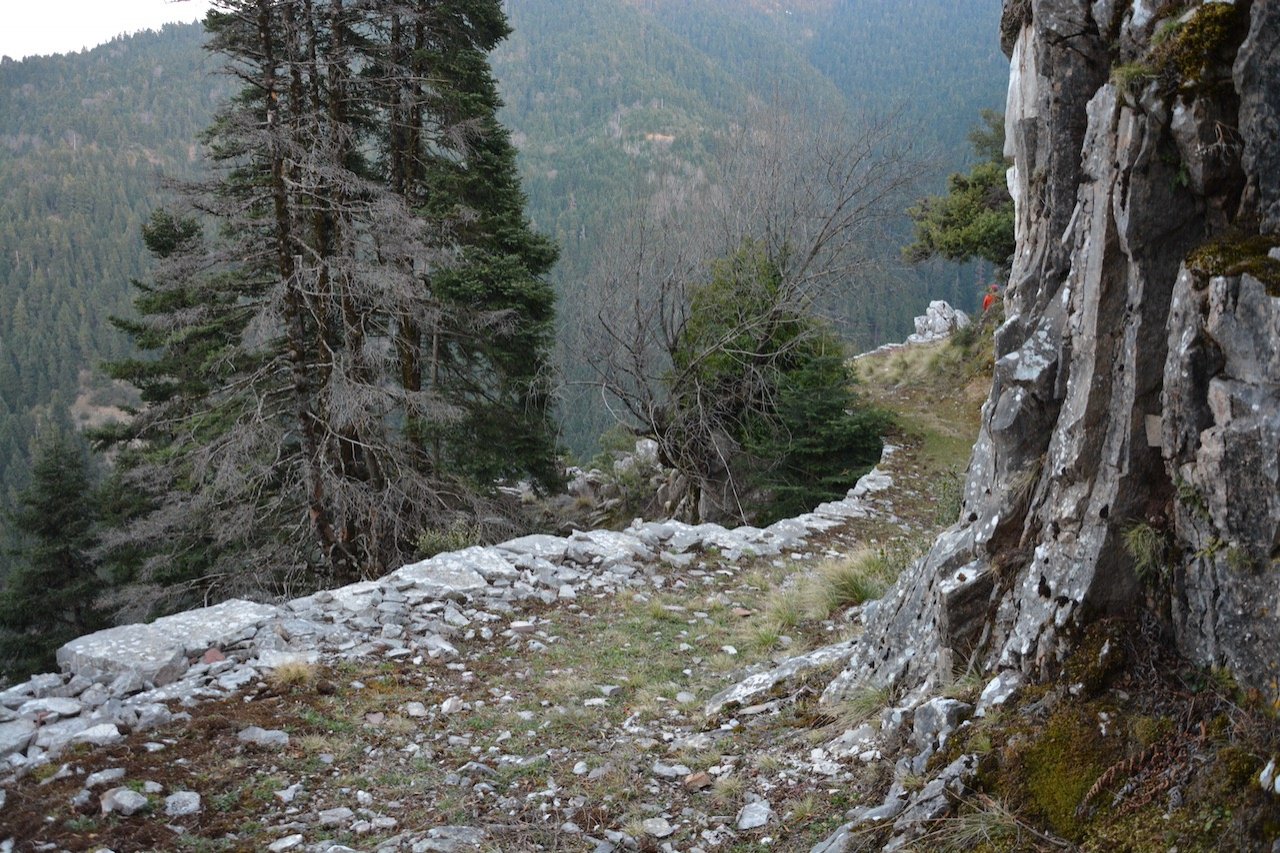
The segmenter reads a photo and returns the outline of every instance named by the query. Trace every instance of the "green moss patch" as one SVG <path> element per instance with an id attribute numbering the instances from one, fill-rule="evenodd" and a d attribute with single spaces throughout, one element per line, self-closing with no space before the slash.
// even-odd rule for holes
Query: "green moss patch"
<path id="1" fill-rule="evenodd" d="M 1022 827 L 1035 828 L 1038 840 L 1055 839 L 1054 848 L 1133 853 L 1266 850 L 1280 835 L 1280 798 L 1262 791 L 1256 780 L 1267 760 L 1280 753 L 1280 728 L 1266 700 L 1235 685 L 1221 670 L 1196 668 L 1172 653 L 1155 623 L 1107 619 L 1086 630 L 1055 682 L 1024 687 L 1013 703 L 961 727 L 950 740 L 941 763 L 968 752 L 982 756 L 969 803 L 1001 803 Z M 965 837 L 964 821 L 941 824 Z M 985 848 L 971 844 L 963 849 L 977 851 Z M 1031 849 L 996 845 L 993 849 Z"/>
<path id="2" fill-rule="evenodd" d="M 1103 620 L 1090 624 L 1076 649 L 1064 666 L 1063 678 L 1068 685 L 1080 685 L 1076 694 L 1083 698 L 1092 698 L 1111 685 L 1115 677 L 1124 670 L 1126 662 L 1125 645 L 1120 641 L 1127 623 L 1116 620 Z"/>
<path id="3" fill-rule="evenodd" d="M 1112 71 L 1112 82 L 1131 98 L 1151 80 L 1158 81 L 1162 94 L 1169 96 L 1179 92 L 1190 94 L 1211 94 L 1231 87 L 1231 70 L 1235 55 L 1249 29 L 1249 11 L 1243 4 L 1204 3 L 1188 19 L 1172 18 L 1159 24 L 1153 34 L 1150 49 L 1139 60 L 1115 66 Z"/>
<path id="4" fill-rule="evenodd" d="M 1212 276 L 1238 276 L 1248 274 L 1262 282 L 1266 288 L 1269 296 L 1275 297 L 1280 296 L 1280 262 L 1269 255 L 1270 251 L 1280 245 L 1280 235 L 1265 235 L 1231 234 L 1213 239 L 1192 252 L 1187 259 L 1188 268 L 1203 275 Z"/>
<path id="5" fill-rule="evenodd" d="M 1122 758 L 1119 738 L 1102 736 L 1098 717 L 1087 708 L 1068 708 L 1052 715 L 1037 739 L 1020 755 L 1024 773 L 1021 783 L 1025 791 L 1027 811 L 1043 819 L 1055 832 L 1075 840 L 1081 836 L 1084 824 L 1078 810 L 1090 789 L 1109 767 Z"/>
<path id="6" fill-rule="evenodd" d="M 1242 5 L 1223 3 L 1205 3 L 1188 21 L 1169 23 L 1153 40 L 1151 63 L 1165 79 L 1172 79 L 1183 91 L 1214 83 L 1224 75 L 1229 78 L 1231 66 L 1236 50 L 1247 34 L 1249 25 L 1249 10 Z"/>

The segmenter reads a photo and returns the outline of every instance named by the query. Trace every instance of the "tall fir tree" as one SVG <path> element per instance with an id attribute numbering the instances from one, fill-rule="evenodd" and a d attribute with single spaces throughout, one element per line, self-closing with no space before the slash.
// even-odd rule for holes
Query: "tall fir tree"
<path id="1" fill-rule="evenodd" d="M 9 520 L 22 541 L 14 568 L 0 594 L 0 672 L 17 680 L 36 672 L 55 670 L 54 651 L 68 640 L 106 625 L 106 618 L 96 603 L 103 586 L 94 557 L 96 504 L 84 446 L 64 432 L 54 432 L 43 440 L 37 452 L 31 483 L 21 492 Z"/>
<path id="2" fill-rule="evenodd" d="M 219 220 L 218 237 L 205 244 L 183 216 L 159 214 L 145 236 L 160 262 L 138 302 L 142 319 L 126 326 L 154 357 L 116 366 L 115 373 L 142 386 L 149 405 L 111 439 L 131 445 L 124 482 L 147 495 L 112 545 L 149 554 L 139 567 L 142 579 L 162 582 L 177 564 L 186 589 L 208 597 L 254 590 L 282 592 L 379 574 L 412 558 L 416 536 L 462 512 L 480 513 L 497 476 L 547 476 L 554 452 L 544 373 L 552 308 L 545 273 L 555 253 L 525 222 L 510 142 L 494 116 L 498 102 L 483 54 L 508 32 L 499 5 L 487 2 L 350 3 L 339 0 L 220 0 L 206 21 L 213 48 L 245 89 L 221 110 L 205 141 L 221 174 L 192 193 L 194 208 Z M 507 445 L 476 451 L 475 440 L 504 440 Z"/>
<path id="3" fill-rule="evenodd" d="M 415 87 L 382 87 L 385 112 L 391 119 L 383 141 L 391 189 L 436 228 L 449 234 L 452 251 L 447 263 L 422 272 L 438 312 L 426 329 L 411 320 L 400 330 L 401 373 L 408 388 L 430 384 L 460 416 L 446 423 L 417 424 L 439 463 L 465 472 L 482 484 L 501 477 L 530 476 L 543 483 L 555 480 L 555 431 L 548 394 L 549 353 L 553 331 L 554 292 L 545 277 L 557 258 L 556 247 L 532 229 L 525 215 L 526 200 L 518 179 L 515 148 L 496 115 L 502 105 L 486 57 L 510 32 L 499 0 L 441 3 L 418 0 L 390 12 L 387 41 L 373 58 L 381 81 L 414 80 Z M 429 127 L 450 128 L 450 134 L 430 134 Z"/>

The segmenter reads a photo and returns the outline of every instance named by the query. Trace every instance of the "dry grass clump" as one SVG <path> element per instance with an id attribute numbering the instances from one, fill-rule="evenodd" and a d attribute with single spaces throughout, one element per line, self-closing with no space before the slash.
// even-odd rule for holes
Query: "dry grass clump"
<path id="1" fill-rule="evenodd" d="M 795 590 L 784 590 L 770 599 L 766 613 L 766 621 L 770 624 L 775 625 L 779 631 L 783 632 L 795 628 L 804 618 L 804 604 L 801 594 Z"/>
<path id="2" fill-rule="evenodd" d="M 723 776 L 716 780 L 712 789 L 712 799 L 719 806 L 723 808 L 737 808 L 746 790 L 745 780 L 740 776 L 732 774 Z"/>
<path id="3" fill-rule="evenodd" d="M 268 679 L 271 686 L 278 691 L 283 692 L 310 688 L 317 681 L 318 675 L 317 665 L 298 660 L 283 663 L 271 671 Z"/>
<path id="4" fill-rule="evenodd" d="M 877 715 L 883 710 L 893 704 L 895 697 L 893 689 L 889 687 L 878 687 L 865 685 L 854 690 L 831 710 L 835 720 L 830 728 L 841 731 L 854 729 Z"/>
<path id="5" fill-rule="evenodd" d="M 1057 837 L 1035 830 L 1023 821 L 1000 800 L 979 794 L 976 800 L 962 802 L 960 812 L 936 822 L 932 830 L 918 840 L 928 845 L 925 849 L 943 851 L 947 853 L 966 853 L 976 848 L 1006 850 L 1033 848 L 1038 849 L 1066 849 L 1070 846 Z"/>

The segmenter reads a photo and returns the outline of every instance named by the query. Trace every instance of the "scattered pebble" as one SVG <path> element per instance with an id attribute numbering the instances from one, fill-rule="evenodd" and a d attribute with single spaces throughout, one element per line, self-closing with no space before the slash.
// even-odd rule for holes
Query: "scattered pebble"
<path id="1" fill-rule="evenodd" d="M 656 838 L 666 838 L 674 833 L 674 827 L 664 818 L 651 818 L 643 821 L 642 826 L 645 833 L 650 836 Z"/>
<path id="2" fill-rule="evenodd" d="M 110 789 L 100 797 L 101 811 L 103 815 L 115 813 L 128 817 L 136 814 L 148 806 L 149 800 L 145 795 L 124 787 Z"/>
<path id="3" fill-rule="evenodd" d="M 737 818 L 737 829 L 744 831 L 758 828 L 764 826 L 770 821 L 772 814 L 770 803 L 766 800 L 759 800 L 744 806 L 739 812 Z"/>
<path id="4" fill-rule="evenodd" d="M 299 846 L 303 843 L 304 837 L 302 834 L 294 834 L 282 838 L 271 844 L 267 848 L 270 853 L 282 853 L 285 851 L 291 850 Z"/>
<path id="5" fill-rule="evenodd" d="M 287 746 L 291 739 L 286 732 L 278 730 L 266 730 L 256 726 L 251 726 L 239 732 L 237 736 L 240 741 L 251 745 L 263 748 L 277 748 Z"/>
<path id="6" fill-rule="evenodd" d="M 168 796 L 165 801 L 165 814 L 170 817 L 183 817 L 198 814 L 202 809 L 201 797 L 198 793 L 187 791 L 181 791 Z"/>

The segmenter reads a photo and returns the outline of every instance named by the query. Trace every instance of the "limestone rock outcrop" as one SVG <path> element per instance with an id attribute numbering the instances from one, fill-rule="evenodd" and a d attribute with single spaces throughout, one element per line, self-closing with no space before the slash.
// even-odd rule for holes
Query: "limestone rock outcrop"
<path id="1" fill-rule="evenodd" d="M 1054 676 L 1085 624 L 1102 616 L 1131 616 L 1152 601 L 1182 653 L 1200 664 L 1228 666 L 1242 683 L 1280 697 L 1280 298 L 1280 263 L 1267 253 L 1280 242 L 1280 4 L 1263 0 L 1188 4 L 1151 0 L 1006 0 L 1002 32 L 1011 63 L 1006 119 L 1009 184 L 1016 206 L 1017 249 L 1005 298 L 1008 319 L 996 333 L 996 374 L 967 476 L 962 522 L 943 535 L 878 608 L 848 666 L 824 694 L 831 701 L 860 683 L 893 684 L 921 696 L 967 664 L 1039 677 Z M 1125 540 L 1139 528 L 1156 551 L 1138 559 Z"/>
<path id="2" fill-rule="evenodd" d="M 946 302 L 939 299 L 929 303 L 925 315 L 917 316 L 914 320 L 914 333 L 908 337 L 906 343 L 910 344 L 927 343 L 944 340 L 954 332 L 969 326 L 970 320 L 965 312 L 956 309 Z"/>

